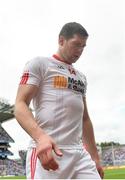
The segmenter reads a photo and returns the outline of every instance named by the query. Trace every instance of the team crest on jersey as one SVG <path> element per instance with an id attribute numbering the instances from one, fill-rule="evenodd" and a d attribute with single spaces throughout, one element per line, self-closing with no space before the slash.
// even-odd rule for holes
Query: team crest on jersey
<path id="1" fill-rule="evenodd" d="M 57 88 L 66 88 L 68 84 L 67 79 L 66 77 L 62 76 L 55 76 L 54 79 L 54 87 Z"/>
<path id="2" fill-rule="evenodd" d="M 85 93 L 85 85 L 82 80 L 78 80 L 70 77 L 67 78 L 63 76 L 55 76 L 54 79 L 54 87 L 57 88 L 66 88 L 71 89 L 75 91 L 79 92 L 83 94 Z"/>

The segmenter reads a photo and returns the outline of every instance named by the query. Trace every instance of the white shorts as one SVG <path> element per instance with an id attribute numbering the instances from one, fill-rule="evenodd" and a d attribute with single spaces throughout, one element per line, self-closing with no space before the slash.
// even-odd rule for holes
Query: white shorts
<path id="1" fill-rule="evenodd" d="M 69 179 L 101 179 L 98 173 L 96 168 L 95 163 L 91 158 L 88 152 L 84 149 L 61 149 L 63 156 L 61 157 L 55 156 L 56 159 L 59 164 L 59 169 L 55 171 L 48 171 L 44 169 L 43 168 L 39 160 L 36 156 L 36 149 L 34 148 L 30 149 L 29 149 L 27 153 L 26 168 L 26 173 L 27 179 Z"/>

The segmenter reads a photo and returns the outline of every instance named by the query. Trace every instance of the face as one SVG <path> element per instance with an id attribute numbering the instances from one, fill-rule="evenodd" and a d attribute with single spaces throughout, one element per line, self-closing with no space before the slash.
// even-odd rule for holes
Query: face
<path id="1" fill-rule="evenodd" d="M 87 37 L 84 37 L 80 35 L 75 34 L 73 37 L 67 40 L 62 36 L 59 38 L 59 52 L 61 56 L 64 61 L 70 64 L 74 63 L 78 60 L 81 55 L 83 51 L 85 46 L 86 46 Z"/>

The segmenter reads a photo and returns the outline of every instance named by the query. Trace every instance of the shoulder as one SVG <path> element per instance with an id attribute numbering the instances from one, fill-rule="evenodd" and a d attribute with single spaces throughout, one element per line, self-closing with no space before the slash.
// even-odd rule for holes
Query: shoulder
<path id="1" fill-rule="evenodd" d="M 25 65 L 24 69 L 26 69 L 33 70 L 38 72 L 39 71 L 46 71 L 47 67 L 48 68 L 50 60 L 50 58 L 39 56 L 37 57 L 35 57 L 29 60 Z"/>
<path id="2" fill-rule="evenodd" d="M 86 79 L 86 75 L 81 72 L 82 71 L 76 70 L 77 73 L 79 77 L 86 81 L 88 81 Z"/>
<path id="3" fill-rule="evenodd" d="M 38 66 L 42 64 L 48 64 L 49 62 L 49 58 L 45 57 L 40 56 L 36 57 L 35 57 L 30 60 L 25 64 L 27 65 L 31 65 L 29 64 L 33 65 Z"/>

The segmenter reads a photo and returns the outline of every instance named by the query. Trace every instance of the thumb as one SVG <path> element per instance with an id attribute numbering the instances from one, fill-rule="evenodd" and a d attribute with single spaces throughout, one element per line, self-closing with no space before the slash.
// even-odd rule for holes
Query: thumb
<path id="1" fill-rule="evenodd" d="M 63 154 L 60 150 L 56 144 L 53 144 L 53 149 L 57 156 L 62 156 Z"/>

